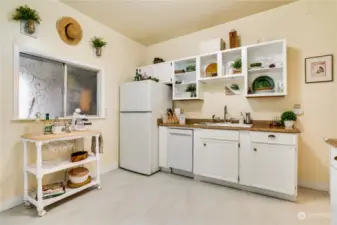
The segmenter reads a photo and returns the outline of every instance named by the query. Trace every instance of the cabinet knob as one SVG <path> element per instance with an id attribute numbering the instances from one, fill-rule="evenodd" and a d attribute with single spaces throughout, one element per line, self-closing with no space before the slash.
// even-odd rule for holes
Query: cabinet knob
<path id="1" fill-rule="evenodd" d="M 335 158 L 333 159 L 337 161 L 337 155 L 336 157 L 333 157 Z"/>
<path id="2" fill-rule="evenodd" d="M 206 146 L 206 143 L 204 143 L 204 146 Z"/>
<path id="3" fill-rule="evenodd" d="M 268 138 L 272 138 L 273 139 L 277 137 L 274 135 L 268 135 Z"/>
<path id="4" fill-rule="evenodd" d="M 254 148 L 254 151 L 257 152 L 257 150 L 258 149 Z"/>

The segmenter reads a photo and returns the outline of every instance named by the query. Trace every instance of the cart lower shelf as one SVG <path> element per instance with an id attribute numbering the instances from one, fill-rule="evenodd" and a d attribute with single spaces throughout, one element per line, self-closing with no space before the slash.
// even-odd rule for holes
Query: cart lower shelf
<path id="1" fill-rule="evenodd" d="M 83 186 L 75 189 L 67 188 L 66 189 L 66 193 L 62 195 L 56 197 L 43 200 L 42 203 L 43 208 L 54 203 L 66 198 L 82 191 L 92 187 L 97 186 L 98 189 L 100 189 L 100 185 L 98 184 L 96 180 L 92 180 L 89 184 Z M 35 196 L 33 196 L 29 195 L 27 201 L 34 205 L 34 206 L 38 207 L 38 203 L 36 199 L 35 201 Z"/>

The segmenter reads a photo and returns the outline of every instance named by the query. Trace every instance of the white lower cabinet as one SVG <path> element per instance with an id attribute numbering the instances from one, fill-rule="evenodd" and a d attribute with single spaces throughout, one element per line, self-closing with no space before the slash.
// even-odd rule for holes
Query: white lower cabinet
<path id="1" fill-rule="evenodd" d="M 239 153 L 238 140 L 232 138 L 231 135 L 233 133 L 228 133 L 228 131 L 224 131 L 222 135 L 221 134 L 216 136 L 212 137 L 212 131 L 208 131 L 206 134 L 204 130 L 200 132 L 195 131 L 194 152 L 194 174 L 230 182 L 234 183 L 238 183 L 239 170 Z M 239 133 L 236 131 L 231 131 L 234 133 Z"/>
<path id="2" fill-rule="evenodd" d="M 337 152 L 337 148 L 331 147 L 330 152 L 330 190 L 331 218 L 331 224 L 333 225 L 337 225 L 337 156 L 336 158 Z"/>
<path id="3" fill-rule="evenodd" d="M 241 145 L 240 152 L 240 184 L 292 196 L 297 196 L 297 134 L 275 134 L 259 132 L 244 132 L 240 132 L 240 141 Z"/>
<path id="4" fill-rule="evenodd" d="M 167 155 L 167 146 L 168 132 L 168 128 L 166 127 L 160 126 L 159 129 L 159 167 L 164 168 L 168 168 Z"/>
<path id="5" fill-rule="evenodd" d="M 210 129 L 196 129 L 191 131 L 164 128 L 160 130 L 160 139 L 159 162 L 161 167 L 170 167 L 190 171 L 193 167 L 193 174 L 199 176 L 232 183 L 236 187 L 261 193 L 291 200 L 296 200 L 297 192 L 297 134 L 289 134 L 247 131 L 214 130 Z M 337 178 L 331 181 L 331 189 L 337 189 Z M 337 172 L 337 168 L 332 167 L 331 173 L 333 177 L 337 177 Z M 335 199 L 336 209 L 337 207 L 337 195 L 333 195 Z M 194 145 L 191 143 L 192 137 Z"/>
<path id="6" fill-rule="evenodd" d="M 297 155 L 295 147 L 282 145 L 262 144 L 253 143 L 250 150 L 253 152 L 252 156 L 253 164 L 252 162 L 253 167 L 251 169 L 253 174 L 252 186 L 255 187 L 277 192 L 291 195 L 295 194 L 297 190 L 296 169 L 296 164 L 295 160 L 297 159 L 296 155 Z"/>

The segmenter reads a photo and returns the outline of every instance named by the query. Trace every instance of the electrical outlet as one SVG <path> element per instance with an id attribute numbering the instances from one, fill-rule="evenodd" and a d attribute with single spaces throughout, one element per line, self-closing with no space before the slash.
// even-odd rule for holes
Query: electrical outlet
<path id="1" fill-rule="evenodd" d="M 297 115 L 300 116 L 304 114 L 303 110 L 301 109 L 301 105 L 299 104 L 294 104 L 293 108 L 293 112 Z"/>

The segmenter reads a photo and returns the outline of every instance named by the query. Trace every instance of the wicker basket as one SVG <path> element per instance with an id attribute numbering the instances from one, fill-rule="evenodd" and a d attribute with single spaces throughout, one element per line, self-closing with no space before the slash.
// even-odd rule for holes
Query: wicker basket
<path id="1" fill-rule="evenodd" d="M 86 151 L 77 151 L 79 152 L 75 152 L 71 154 L 71 160 L 72 162 L 76 162 L 84 160 L 88 158 L 88 152 Z"/>

